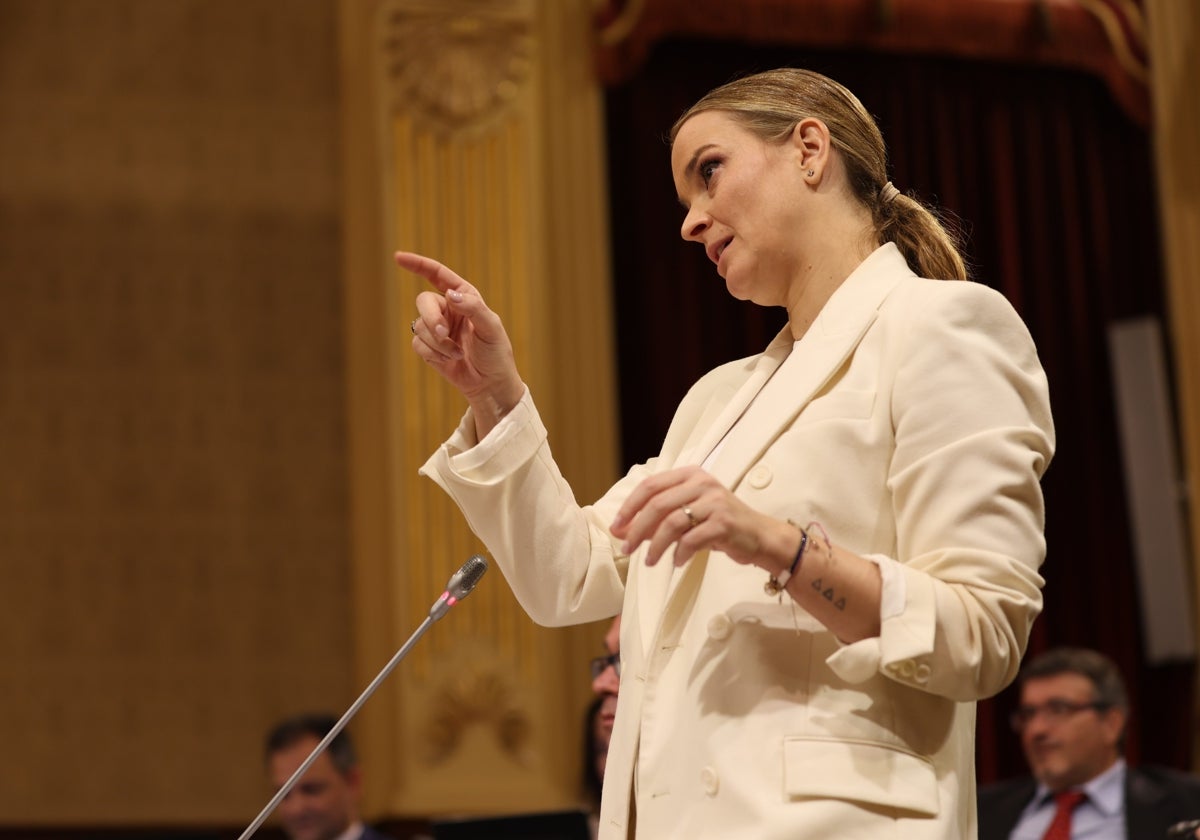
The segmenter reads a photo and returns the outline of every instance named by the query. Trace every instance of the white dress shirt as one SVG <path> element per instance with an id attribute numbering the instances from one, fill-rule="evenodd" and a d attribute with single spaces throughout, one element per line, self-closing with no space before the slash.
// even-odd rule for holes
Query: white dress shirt
<path id="1" fill-rule="evenodd" d="M 1087 796 L 1073 811 L 1071 836 L 1072 840 L 1128 840 L 1126 834 L 1124 796 L 1126 765 L 1123 760 L 1119 760 L 1107 770 L 1084 785 L 1082 789 Z M 1054 795 L 1046 786 L 1039 784 L 1035 795 L 1023 811 L 1011 835 L 1009 840 L 1041 840 L 1053 819 L 1056 810 Z"/>

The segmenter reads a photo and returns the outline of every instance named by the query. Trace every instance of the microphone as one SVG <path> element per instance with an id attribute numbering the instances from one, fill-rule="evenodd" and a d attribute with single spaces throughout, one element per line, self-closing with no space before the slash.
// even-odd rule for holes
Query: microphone
<path id="1" fill-rule="evenodd" d="M 1174 824 L 1168 828 L 1166 838 L 1192 838 L 1200 827 L 1200 819 L 1195 819 Z"/>
<path id="2" fill-rule="evenodd" d="M 450 578 L 443 593 L 430 609 L 428 616 L 418 628 L 319 743 L 240 836 L 237 840 L 248 840 L 258 829 L 290 791 L 313 763 L 345 726 L 432 624 L 446 614 L 449 609 L 468 595 L 476 586 L 488 567 L 486 559 L 481 555 L 476 554 L 469 558 Z"/>
<path id="3" fill-rule="evenodd" d="M 481 555 L 477 554 L 469 558 L 458 571 L 454 573 L 447 584 L 445 590 L 440 597 L 430 609 L 430 618 L 435 621 L 440 619 L 455 604 L 467 596 L 474 588 L 488 568 L 487 560 Z"/>

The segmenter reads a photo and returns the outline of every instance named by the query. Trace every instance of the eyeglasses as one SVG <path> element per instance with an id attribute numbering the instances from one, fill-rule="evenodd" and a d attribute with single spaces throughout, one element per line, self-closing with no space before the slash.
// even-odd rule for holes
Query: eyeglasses
<path id="1" fill-rule="evenodd" d="M 1010 717 L 1010 722 L 1014 731 L 1020 732 L 1040 714 L 1044 714 L 1048 722 L 1052 724 L 1057 724 L 1076 714 L 1089 709 L 1100 711 L 1109 708 L 1110 704 L 1099 702 L 1080 703 L 1059 699 L 1053 699 L 1039 705 L 1031 705 L 1019 707 L 1013 711 Z"/>
<path id="2" fill-rule="evenodd" d="M 590 661 L 590 668 L 593 681 L 597 679 L 605 670 L 611 666 L 618 677 L 620 676 L 620 653 L 615 653 L 608 656 L 595 658 Z"/>

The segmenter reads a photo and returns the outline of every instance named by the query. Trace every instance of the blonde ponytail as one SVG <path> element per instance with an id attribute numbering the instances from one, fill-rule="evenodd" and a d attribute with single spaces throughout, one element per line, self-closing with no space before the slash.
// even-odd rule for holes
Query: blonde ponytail
<path id="1" fill-rule="evenodd" d="M 961 251 L 958 235 L 946 226 L 932 210 L 915 198 L 899 193 L 889 201 L 879 201 L 879 208 L 871 207 L 876 229 L 881 242 L 894 242 L 914 272 L 923 277 L 934 279 L 969 280 L 969 272 Z"/>

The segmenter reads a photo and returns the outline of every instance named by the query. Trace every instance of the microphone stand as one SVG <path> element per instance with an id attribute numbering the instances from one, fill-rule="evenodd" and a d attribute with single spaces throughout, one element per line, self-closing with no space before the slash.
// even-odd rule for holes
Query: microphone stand
<path id="1" fill-rule="evenodd" d="M 453 577 L 445 591 L 431 609 L 429 614 L 417 629 L 384 667 L 278 791 L 237 840 L 249 840 L 256 832 L 314 762 L 344 728 L 367 700 L 390 674 L 432 624 L 446 613 L 450 607 L 469 594 L 487 568 L 486 560 L 479 555 L 473 555 Z"/>

